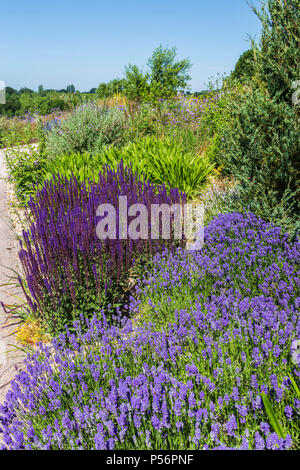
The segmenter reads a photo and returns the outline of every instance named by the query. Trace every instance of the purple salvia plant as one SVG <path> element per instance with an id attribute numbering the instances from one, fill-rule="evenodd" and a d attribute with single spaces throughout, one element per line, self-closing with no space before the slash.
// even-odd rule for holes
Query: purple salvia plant
<path id="1" fill-rule="evenodd" d="M 86 316 L 92 315 L 103 307 L 113 310 L 114 303 L 120 305 L 129 289 L 129 279 L 136 264 L 142 259 L 173 245 L 172 232 L 170 240 L 151 240 L 151 204 L 167 204 L 182 203 L 186 201 L 185 196 L 175 189 L 168 191 L 165 186 L 157 186 L 145 180 L 140 179 L 121 163 L 115 171 L 106 165 L 100 174 L 98 183 L 80 184 L 75 178 L 63 179 L 59 175 L 43 185 L 36 198 L 29 201 L 28 218 L 31 223 L 28 230 L 24 231 L 19 255 L 25 275 L 28 291 L 26 295 L 29 308 L 51 332 L 56 332 L 64 329 L 65 325 L 70 325 L 82 310 Z M 148 209 L 148 227 L 149 239 L 133 240 L 129 238 L 123 240 L 119 238 L 119 196 L 127 196 L 128 207 L 137 203 L 143 203 Z M 117 239 L 100 240 L 97 236 L 96 227 L 101 218 L 96 216 L 98 205 L 110 203 L 116 210 Z"/>

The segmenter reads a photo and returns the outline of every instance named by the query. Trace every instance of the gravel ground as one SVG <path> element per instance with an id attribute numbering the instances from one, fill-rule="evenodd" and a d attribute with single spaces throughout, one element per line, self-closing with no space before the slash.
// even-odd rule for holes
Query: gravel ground
<path id="1" fill-rule="evenodd" d="M 18 219 L 15 212 L 13 214 L 10 209 L 13 196 L 12 188 L 7 184 L 7 172 L 4 157 L 5 150 L 0 150 L 0 301 L 7 305 L 22 303 L 23 293 L 19 287 L 11 285 L 4 285 L 12 281 L 10 277 L 15 276 L 14 271 L 21 272 L 18 255 L 18 243 L 16 239 L 15 230 L 18 223 Z M 17 344 L 14 333 L 18 325 L 18 319 L 6 314 L 0 305 L 0 403 L 3 403 L 10 383 L 22 365 L 23 352 L 15 348 Z"/>

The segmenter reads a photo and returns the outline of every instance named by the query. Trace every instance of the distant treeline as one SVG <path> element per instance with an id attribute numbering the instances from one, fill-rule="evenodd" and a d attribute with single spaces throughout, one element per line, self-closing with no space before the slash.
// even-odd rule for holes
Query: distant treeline
<path id="1" fill-rule="evenodd" d="M 67 111 L 80 104 L 87 101 L 99 98 L 107 98 L 112 96 L 116 93 L 123 94 L 123 89 L 118 86 L 112 86 L 112 83 L 116 84 L 122 80 L 114 80 L 106 84 L 101 84 L 98 88 L 93 88 L 87 92 L 80 92 L 71 85 L 64 89 L 57 90 L 51 89 L 44 89 L 41 85 L 38 92 L 27 88 L 21 88 L 19 91 L 11 87 L 6 87 L 6 104 L 0 104 L 0 115 L 10 117 L 18 116 L 20 117 L 29 113 L 33 114 L 37 113 L 41 115 L 45 115 L 49 114 L 54 110 L 60 109 L 62 111 Z M 207 91 L 199 92 L 185 92 L 186 95 L 192 95 L 196 97 L 205 95 Z"/>
<path id="2" fill-rule="evenodd" d="M 62 111 L 66 111 L 86 100 L 90 99 L 95 91 L 95 89 L 83 93 L 76 91 L 74 85 L 69 85 L 64 89 L 59 90 L 49 89 L 44 89 L 41 84 L 36 92 L 28 88 L 22 88 L 18 90 L 8 86 L 6 88 L 6 104 L 0 104 L 0 115 L 10 117 L 19 116 L 23 116 L 28 113 L 32 114 L 37 113 L 41 115 L 46 115 L 50 113 L 55 109 L 59 109 Z"/>

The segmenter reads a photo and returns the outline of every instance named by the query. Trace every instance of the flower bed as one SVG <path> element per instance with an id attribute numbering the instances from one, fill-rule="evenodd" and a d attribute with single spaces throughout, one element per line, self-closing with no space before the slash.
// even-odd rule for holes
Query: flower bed
<path id="1" fill-rule="evenodd" d="M 75 324 L 75 332 L 68 331 L 52 341 L 52 347 L 44 346 L 27 360 L 27 371 L 21 373 L 14 382 L 4 404 L 1 417 L 5 446 L 10 449 L 199 449 L 231 448 L 254 449 L 274 449 L 299 448 L 299 398 L 296 393 L 300 370 L 290 352 L 293 341 L 300 337 L 299 306 L 299 260 L 300 244 L 298 240 L 292 243 L 278 229 L 249 213 L 221 215 L 212 221 L 205 233 L 205 245 L 201 251 L 190 253 L 179 250 L 175 253 L 165 253 L 156 257 L 153 268 L 139 283 L 138 292 L 140 301 L 131 300 L 131 312 L 151 321 L 133 329 L 129 320 L 124 331 L 109 325 L 106 319 L 81 320 Z M 276 434 L 262 401 L 263 392 L 268 396 L 280 425 L 282 436 Z"/>

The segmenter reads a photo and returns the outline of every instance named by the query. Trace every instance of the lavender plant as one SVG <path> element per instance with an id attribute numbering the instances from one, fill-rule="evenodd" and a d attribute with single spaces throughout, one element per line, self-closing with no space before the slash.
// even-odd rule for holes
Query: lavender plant
<path id="1" fill-rule="evenodd" d="M 192 254 L 181 251 L 157 255 L 152 270 L 141 280 L 138 289 L 140 301 L 131 300 L 130 312 L 143 314 L 147 303 L 151 320 L 139 325 L 129 320 L 123 330 L 110 325 L 106 318 L 88 320 L 83 317 L 74 325 L 76 332 L 67 331 L 52 342 L 51 346 L 43 346 L 26 360 L 26 369 L 15 379 L 2 407 L 0 420 L 5 449 L 175 449 L 300 449 L 299 421 L 300 403 L 295 387 L 300 375 L 299 365 L 292 361 L 290 350 L 292 341 L 300 336 L 299 307 L 299 262 L 300 240 L 291 243 L 279 229 L 249 213 L 220 215 L 205 229 L 205 248 Z M 276 433 L 262 399 L 263 393 L 267 396 L 281 426 L 282 437 Z"/>

